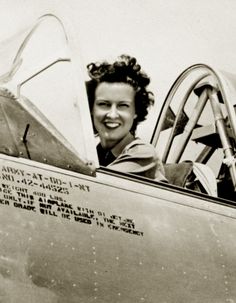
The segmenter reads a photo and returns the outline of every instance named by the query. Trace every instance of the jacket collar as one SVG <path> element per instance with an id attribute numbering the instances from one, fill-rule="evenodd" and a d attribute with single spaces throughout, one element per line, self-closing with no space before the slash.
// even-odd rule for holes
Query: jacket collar
<path id="1" fill-rule="evenodd" d="M 133 135 L 130 133 L 128 133 L 125 137 L 114 146 L 111 150 L 112 154 L 116 157 L 118 157 L 126 146 L 130 143 L 135 139 Z"/>

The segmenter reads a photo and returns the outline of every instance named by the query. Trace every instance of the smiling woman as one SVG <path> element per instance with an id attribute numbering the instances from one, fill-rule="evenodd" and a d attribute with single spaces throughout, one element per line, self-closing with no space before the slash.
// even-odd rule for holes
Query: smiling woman
<path id="1" fill-rule="evenodd" d="M 87 66 L 89 75 L 91 80 L 87 82 L 87 89 L 89 102 L 95 133 L 97 133 L 100 139 L 97 149 L 100 165 L 109 167 L 114 170 L 136 174 L 160 181 L 166 181 L 162 164 L 156 153 L 155 149 L 152 145 L 145 142 L 135 136 L 135 133 L 138 123 L 144 120 L 148 112 L 148 108 L 153 102 L 153 94 L 146 89 L 150 81 L 149 77 L 142 71 L 140 65 L 138 65 L 136 59 L 126 55 L 121 55 L 116 62 L 110 63 L 105 62 L 99 63 L 91 63 Z"/>
<path id="2" fill-rule="evenodd" d="M 134 119 L 137 118 L 137 114 L 135 112 L 135 107 L 134 100 L 135 92 L 132 86 L 128 84 L 124 83 L 113 83 L 101 82 L 97 87 L 95 95 L 95 100 L 92 112 L 93 119 L 94 125 L 98 132 L 101 140 L 101 144 L 103 148 L 112 148 L 121 140 L 128 135 L 133 124 Z"/>

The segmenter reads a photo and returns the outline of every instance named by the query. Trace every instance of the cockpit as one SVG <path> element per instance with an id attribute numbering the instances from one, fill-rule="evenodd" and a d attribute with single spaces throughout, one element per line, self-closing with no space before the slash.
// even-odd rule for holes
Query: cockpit
<path id="1" fill-rule="evenodd" d="M 1 48 L 0 102 L 1 120 L 1 139 L 0 153 L 15 157 L 24 158 L 60 168 L 92 176 L 96 176 L 96 171 L 100 169 L 96 153 L 95 142 L 85 87 L 85 77 L 80 59 L 79 46 L 75 45 L 75 41 L 58 18 L 52 15 L 44 15 L 30 29 L 21 33 L 3 44 Z M 151 142 L 158 150 L 161 155 L 169 183 L 175 186 L 235 201 L 236 179 L 235 152 L 236 144 L 235 87 L 234 76 L 224 72 L 219 72 L 205 64 L 196 64 L 185 70 L 175 81 L 168 93 L 153 131 Z"/>

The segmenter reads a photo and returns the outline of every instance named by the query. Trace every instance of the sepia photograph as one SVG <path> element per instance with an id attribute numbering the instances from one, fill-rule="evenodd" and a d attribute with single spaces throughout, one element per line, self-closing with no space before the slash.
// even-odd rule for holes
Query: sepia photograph
<path id="1" fill-rule="evenodd" d="M 232 0 L 144 0 L 0 0 L 0 253 L 0 303 L 236 303 L 236 188 L 236 2 Z"/>

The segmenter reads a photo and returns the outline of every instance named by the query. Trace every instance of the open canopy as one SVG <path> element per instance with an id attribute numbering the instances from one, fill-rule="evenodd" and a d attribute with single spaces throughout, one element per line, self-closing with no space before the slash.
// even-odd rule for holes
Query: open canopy
<path id="1" fill-rule="evenodd" d="M 170 90 L 165 101 L 152 138 L 152 143 L 162 149 L 162 159 L 164 163 L 180 163 L 184 161 L 192 161 L 197 163 L 204 164 L 211 168 L 214 173 L 218 188 L 218 194 L 225 198 L 229 198 L 234 200 L 236 187 L 236 171 L 235 160 L 236 138 L 236 117 L 235 113 L 236 87 L 235 82 L 236 76 L 224 72 L 220 72 L 204 64 L 196 64 L 185 70 L 177 79 Z"/>

